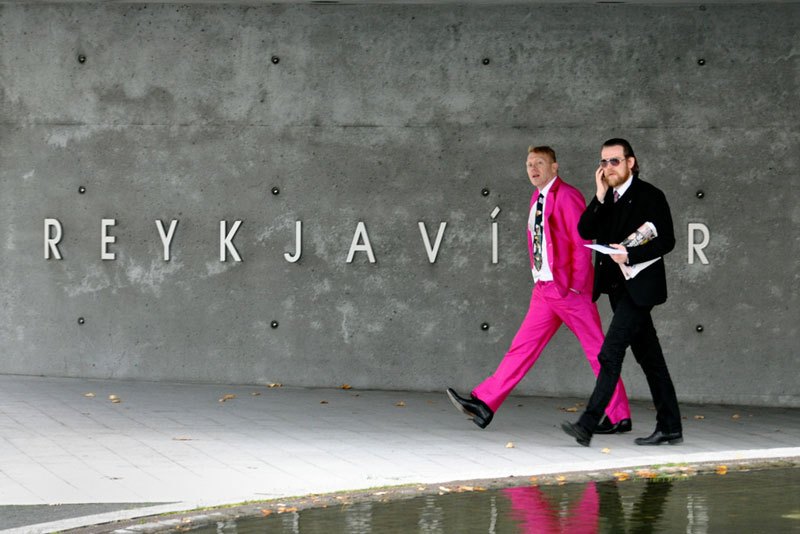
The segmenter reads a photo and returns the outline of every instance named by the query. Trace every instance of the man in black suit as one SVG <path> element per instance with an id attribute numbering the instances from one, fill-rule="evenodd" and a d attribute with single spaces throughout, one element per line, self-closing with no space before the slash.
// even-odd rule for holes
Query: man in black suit
<path id="1" fill-rule="evenodd" d="M 576 423 L 563 422 L 562 429 L 584 446 L 589 446 L 594 429 L 602 416 L 620 377 L 623 359 L 628 345 L 644 371 L 657 412 L 656 430 L 648 437 L 635 439 L 636 445 L 676 444 L 682 442 L 682 423 L 675 391 L 650 314 L 653 307 L 666 301 L 667 295 L 665 269 L 662 257 L 673 249 L 675 244 L 673 225 L 668 203 L 662 191 L 638 178 L 639 166 L 632 148 L 625 139 L 614 138 L 602 144 L 600 165 L 595 174 L 597 192 L 579 220 L 578 229 L 583 239 L 594 239 L 599 243 L 607 243 L 621 253 L 608 255 L 597 253 L 593 294 L 594 301 L 603 293 L 607 293 L 614 314 L 598 357 L 601 369 L 587 407 Z M 654 224 L 657 236 L 638 246 L 625 247 L 620 243 L 647 222 Z M 635 265 L 656 260 L 629 280 L 623 275 L 620 265 Z"/>

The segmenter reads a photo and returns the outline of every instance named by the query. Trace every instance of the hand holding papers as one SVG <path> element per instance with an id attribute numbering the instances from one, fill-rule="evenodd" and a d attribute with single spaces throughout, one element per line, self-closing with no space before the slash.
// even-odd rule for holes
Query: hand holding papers
<path id="1" fill-rule="evenodd" d="M 647 243 L 658 235 L 654 224 L 650 222 L 646 222 L 619 244 L 629 248 L 637 246 Z M 655 259 L 633 265 L 618 264 L 626 280 L 633 278 L 640 272 L 657 261 L 662 258 L 655 258 Z M 603 254 L 624 254 L 625 251 L 603 245 L 595 244 L 584 245 Z"/>

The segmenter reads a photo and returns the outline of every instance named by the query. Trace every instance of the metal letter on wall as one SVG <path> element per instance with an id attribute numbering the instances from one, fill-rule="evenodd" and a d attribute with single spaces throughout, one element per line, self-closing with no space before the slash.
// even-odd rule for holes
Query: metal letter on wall
<path id="1" fill-rule="evenodd" d="M 168 232 L 164 231 L 162 220 L 155 220 L 163 245 L 164 261 L 170 261 L 170 252 L 171 242 L 174 236 L 174 233 L 178 223 L 178 220 L 172 220 Z"/>
<path id="2" fill-rule="evenodd" d="M 702 223 L 688 223 L 688 264 L 694 264 L 695 252 L 704 266 L 710 263 L 702 249 L 707 247 L 710 241 L 710 233 L 708 227 Z M 703 236 L 702 242 L 697 244 L 694 241 L 696 231 L 700 231 Z"/>
<path id="3" fill-rule="evenodd" d="M 498 224 L 496 220 L 495 220 L 500 211 L 501 211 L 497 205 L 491 213 L 492 225 L 492 263 L 497 265 L 498 261 Z"/>
<path id="4" fill-rule="evenodd" d="M 359 220 L 351 245 L 346 261 L 348 263 L 352 263 L 355 252 L 366 252 L 370 263 L 374 263 L 376 262 L 371 245 L 370 244 L 364 222 L 360 221 Z M 359 244 L 359 240 L 363 240 L 363 244 Z"/>
<path id="5" fill-rule="evenodd" d="M 101 260 L 115 260 L 115 253 L 109 251 L 107 246 L 116 242 L 116 237 L 108 235 L 108 228 L 116 225 L 116 219 L 101 219 Z"/>
<path id="6" fill-rule="evenodd" d="M 51 252 L 56 259 L 61 260 L 62 258 L 57 245 L 61 241 L 63 234 L 63 230 L 59 220 L 52 218 L 44 218 L 44 258 L 49 260 L 51 256 Z M 55 228 L 55 235 L 51 237 L 51 228 Z"/>
<path id="7" fill-rule="evenodd" d="M 236 220 L 233 225 L 230 231 L 226 233 L 227 221 L 223 220 L 220 223 L 220 261 L 223 262 L 227 261 L 227 256 L 226 251 L 229 251 L 236 262 L 241 262 L 242 260 L 237 250 L 233 244 L 232 241 L 242 222 L 241 220 Z"/>
<path id="8" fill-rule="evenodd" d="M 289 254 L 288 252 L 284 254 L 286 261 L 293 263 L 298 261 L 300 259 L 302 252 L 302 221 L 297 220 L 295 227 L 296 232 L 295 247 L 295 254 L 293 255 Z"/>
<path id="9" fill-rule="evenodd" d="M 431 247 L 430 241 L 425 223 L 420 221 L 418 223 L 428 257 L 429 261 L 431 264 L 435 263 L 441 243 L 445 228 L 447 223 L 445 222 L 441 222 L 439 228 L 433 247 Z"/>

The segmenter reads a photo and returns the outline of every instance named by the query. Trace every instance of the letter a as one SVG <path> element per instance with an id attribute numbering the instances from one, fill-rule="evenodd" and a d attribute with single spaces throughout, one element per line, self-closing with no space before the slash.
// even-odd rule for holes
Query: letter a
<path id="1" fill-rule="evenodd" d="M 348 263 L 352 263 L 355 252 L 366 252 L 370 263 L 375 263 L 376 261 L 369 240 L 366 230 L 365 225 L 362 221 L 359 221 L 353 239 L 346 261 Z M 358 244 L 362 238 L 364 243 L 362 244 Z"/>

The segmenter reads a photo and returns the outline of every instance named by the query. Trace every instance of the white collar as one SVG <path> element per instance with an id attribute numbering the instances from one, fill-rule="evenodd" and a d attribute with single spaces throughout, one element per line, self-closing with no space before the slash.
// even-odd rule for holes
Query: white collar
<path id="1" fill-rule="evenodd" d="M 629 188 L 635 177 L 632 175 L 627 181 L 620 186 L 613 189 L 618 194 L 618 198 L 621 198 Z"/>

